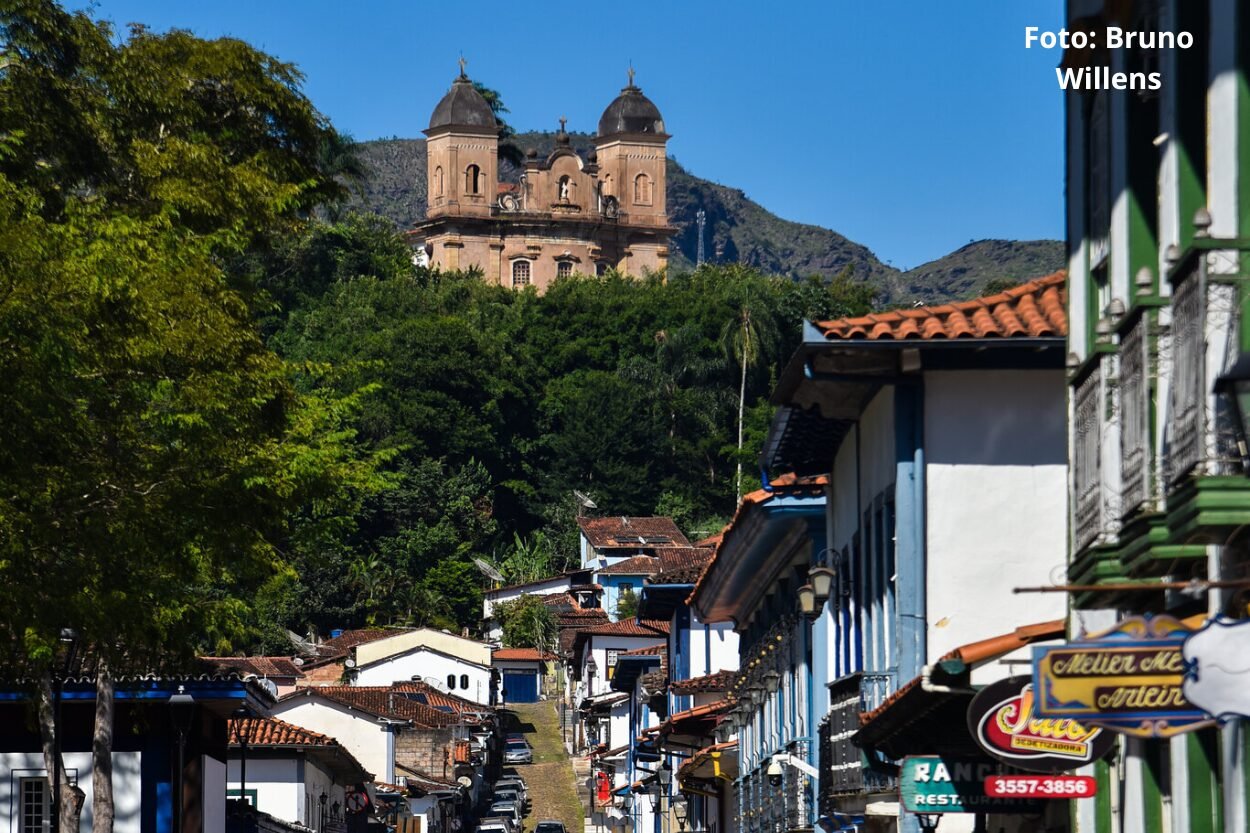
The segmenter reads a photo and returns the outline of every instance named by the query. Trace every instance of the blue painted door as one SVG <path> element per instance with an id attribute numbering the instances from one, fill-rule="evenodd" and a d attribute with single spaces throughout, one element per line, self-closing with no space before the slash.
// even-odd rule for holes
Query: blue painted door
<path id="1" fill-rule="evenodd" d="M 504 703 L 532 703 L 538 701 L 538 675 L 535 671 L 505 670 L 503 674 Z"/>

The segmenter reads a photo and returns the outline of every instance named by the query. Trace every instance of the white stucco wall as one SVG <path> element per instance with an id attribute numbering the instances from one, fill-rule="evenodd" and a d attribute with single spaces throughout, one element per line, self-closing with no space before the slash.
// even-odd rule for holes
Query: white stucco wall
<path id="1" fill-rule="evenodd" d="M 607 650 L 617 650 L 622 652 L 652 645 L 665 643 L 665 636 L 657 634 L 654 638 L 639 637 L 595 636 L 590 638 L 589 650 L 586 654 L 593 656 L 598 671 L 588 692 L 589 697 L 610 691 L 610 681 L 607 676 Z M 582 679 L 586 680 L 584 656 Z"/>
<path id="2" fill-rule="evenodd" d="M 288 701 L 279 701 L 271 711 L 271 715 L 299 726 L 333 737 L 349 751 L 367 771 L 374 773 L 376 779 L 390 783 L 394 783 L 393 754 L 393 738 L 375 718 L 362 712 L 350 710 L 346 707 L 313 697 L 299 697 Z"/>
<path id="3" fill-rule="evenodd" d="M 1008 632 L 1020 626 L 1064 617 L 1067 603 L 1062 594 L 1012 594 L 1012 588 L 1048 584 L 1066 562 L 1066 463 L 1065 384 L 1062 370 L 1044 371 L 958 371 L 925 373 L 925 423 L 928 658 L 930 662 L 958 646 Z M 974 675 L 974 682 L 985 682 L 1005 676 L 1001 666 L 988 666 Z"/>
<path id="4" fill-rule="evenodd" d="M 225 833 L 225 799 L 227 786 L 226 762 L 205 754 L 201 758 L 202 774 L 202 784 L 204 799 L 202 813 L 202 833 Z"/>
<path id="5" fill-rule="evenodd" d="M 830 547 L 839 550 L 850 542 L 861 523 L 861 513 L 871 499 L 894 482 L 896 469 L 894 433 L 894 395 L 892 387 L 886 387 L 873 398 L 865 409 L 860 421 L 846 436 L 834 460 L 833 473 L 833 499 L 831 504 L 833 537 Z M 857 476 L 860 481 L 857 489 Z"/>
<path id="6" fill-rule="evenodd" d="M 315 761 L 305 759 L 301 761 L 302 753 L 292 752 L 288 757 L 277 758 L 248 756 L 247 765 L 247 790 L 257 790 L 257 808 L 277 818 L 315 828 L 320 807 L 320 795 L 324 792 L 327 796 L 327 811 L 337 801 L 342 808 L 345 800 L 344 785 L 336 785 L 333 778 Z M 241 760 L 233 750 L 228 766 L 228 785 L 231 790 L 240 790 Z"/>
<path id="7" fill-rule="evenodd" d="M 112 755 L 115 811 L 114 833 L 139 833 L 141 802 L 141 752 L 116 752 Z M 17 833 L 19 826 L 19 785 L 22 778 L 47 776 L 41 753 L 0 753 L 0 770 L 9 776 L 0 781 L 0 830 L 4 833 Z M 64 753 L 65 763 L 68 773 L 77 776 L 77 784 L 85 792 L 85 801 L 81 815 L 81 832 L 88 833 L 92 828 L 92 802 L 93 798 L 91 753 Z M 223 826 L 207 829 L 204 833 L 223 833 Z"/>
<path id="8" fill-rule="evenodd" d="M 528 584 L 522 587 L 506 588 L 487 592 L 484 597 L 483 606 L 483 619 L 490 619 L 493 615 L 494 607 L 501 603 L 515 600 L 524 595 L 547 595 L 568 591 L 571 586 L 569 576 L 557 576 L 546 581 Z"/>
<path id="9" fill-rule="evenodd" d="M 484 643 L 430 628 L 420 628 L 357 646 L 354 650 L 357 663 L 362 666 L 406 652 L 419 646 L 430 647 L 449 655 L 461 657 L 486 666 L 490 663 L 491 648 Z"/>
<path id="10" fill-rule="evenodd" d="M 703 624 L 692 614 L 690 632 L 690 678 L 695 678 L 723 670 L 737 670 L 739 665 L 738 646 L 738 636 L 730 622 L 714 624 Z"/>
<path id="11" fill-rule="evenodd" d="M 484 705 L 490 705 L 490 667 L 485 667 L 430 651 L 418 649 L 409 653 L 389 658 L 366 667 L 357 668 L 351 685 L 360 686 L 388 686 L 395 682 L 406 682 L 416 678 L 423 679 L 440 689 Z M 461 675 L 467 675 L 469 684 L 467 690 L 461 686 Z M 448 686 L 448 675 L 455 675 L 455 687 Z"/>

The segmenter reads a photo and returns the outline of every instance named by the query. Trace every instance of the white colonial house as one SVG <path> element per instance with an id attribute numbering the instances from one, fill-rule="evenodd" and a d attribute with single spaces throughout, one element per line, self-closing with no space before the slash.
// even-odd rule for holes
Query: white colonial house
<path id="1" fill-rule="evenodd" d="M 260 811 L 281 820 L 298 824 L 315 831 L 336 827 L 345 818 L 346 794 L 358 786 L 371 782 L 373 777 L 346 748 L 332 737 L 274 718 L 263 717 L 231 720 L 227 783 L 227 798 L 243 798 Z"/>
<path id="2" fill-rule="evenodd" d="M 498 684 L 487 653 L 487 665 L 426 645 L 415 645 L 399 653 L 378 657 L 366 663 L 359 663 L 347 670 L 353 686 L 387 686 L 397 682 L 422 681 L 438 689 L 472 701 L 483 706 L 490 706 L 497 700 Z"/>

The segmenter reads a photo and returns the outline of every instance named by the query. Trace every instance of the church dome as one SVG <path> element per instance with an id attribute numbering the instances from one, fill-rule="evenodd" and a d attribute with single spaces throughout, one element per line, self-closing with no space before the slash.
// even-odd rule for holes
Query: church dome
<path id="1" fill-rule="evenodd" d="M 599 121 L 597 134 L 602 137 L 623 133 L 644 134 L 664 134 L 665 130 L 661 114 L 655 104 L 642 93 L 641 89 L 634 85 L 632 81 L 605 110 Z"/>
<path id="2" fill-rule="evenodd" d="M 429 125 L 430 130 L 445 127 L 467 127 L 496 129 L 497 125 L 494 114 L 490 106 L 465 75 L 461 74 L 453 83 L 451 88 L 434 109 Z"/>

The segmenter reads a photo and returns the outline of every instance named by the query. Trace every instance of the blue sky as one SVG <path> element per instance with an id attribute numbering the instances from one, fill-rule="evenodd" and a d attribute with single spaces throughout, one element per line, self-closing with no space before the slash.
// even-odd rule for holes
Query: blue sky
<path id="1" fill-rule="evenodd" d="M 97 0 L 95 15 L 118 23 L 143 22 L 155 29 L 186 28 L 201 36 L 238 36 L 303 69 L 308 97 L 341 128 L 358 138 L 417 137 L 457 71 L 456 61 L 463 52 L 470 75 L 501 91 L 517 129 L 553 129 L 567 115 L 570 130 L 593 131 L 600 113 L 624 84 L 631 60 L 640 86 L 659 105 L 672 137 L 670 152 L 694 174 L 738 188 L 781 217 L 833 228 L 901 268 L 912 267 L 980 238 L 1062 237 L 1062 102 L 1053 71 L 1060 53 L 1023 48 L 1025 25 L 1058 30 L 1063 20 L 1060 0 L 895 0 L 883 2 L 715 2 L 634 0 L 622 4 L 479 0 L 471 3 L 299 0 L 180 2 L 164 0 Z"/>

